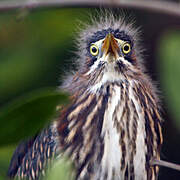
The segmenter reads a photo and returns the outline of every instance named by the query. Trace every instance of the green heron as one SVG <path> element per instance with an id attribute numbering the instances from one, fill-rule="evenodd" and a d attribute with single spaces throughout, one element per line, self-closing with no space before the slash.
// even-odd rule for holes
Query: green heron
<path id="1" fill-rule="evenodd" d="M 46 172 L 45 170 L 50 159 L 56 159 L 61 155 L 67 154 L 73 162 L 76 170 L 75 179 L 81 180 L 85 179 L 102 180 L 123 180 L 127 179 L 134 180 L 153 180 L 158 178 L 158 167 L 150 164 L 152 158 L 160 159 L 160 150 L 162 142 L 161 123 L 161 110 L 156 89 L 151 80 L 144 72 L 144 67 L 142 64 L 142 50 L 139 45 L 139 34 L 137 29 L 134 29 L 132 24 L 126 23 L 124 19 L 116 19 L 112 16 L 103 18 L 94 24 L 87 25 L 86 30 L 82 31 L 77 39 L 77 44 L 78 48 L 77 55 L 77 61 L 79 65 L 79 70 L 69 77 L 61 88 L 69 92 L 72 96 L 72 102 L 68 107 L 64 107 L 59 118 L 48 127 L 35 137 L 26 142 L 22 142 L 17 148 L 12 158 L 8 173 L 9 177 L 13 177 L 33 179 L 37 179 Z"/>

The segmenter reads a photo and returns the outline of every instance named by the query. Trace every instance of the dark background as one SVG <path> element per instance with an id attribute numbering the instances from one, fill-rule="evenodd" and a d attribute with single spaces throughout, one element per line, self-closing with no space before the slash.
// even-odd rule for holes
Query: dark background
<path id="1" fill-rule="evenodd" d="M 62 75 L 71 69 L 75 67 L 73 58 L 75 54 L 71 53 L 75 50 L 74 40 L 78 31 L 79 21 L 88 22 L 89 18 L 88 14 L 97 13 L 97 10 L 86 8 L 61 8 L 63 9 L 45 10 L 40 10 L 32 12 L 20 11 L 0 14 L 0 106 L 2 107 L 13 100 L 30 91 L 50 87 L 58 87 L 62 81 Z M 123 9 L 123 14 L 129 15 L 136 20 L 137 27 L 141 26 L 141 42 L 145 50 L 144 55 L 144 62 L 148 73 L 156 83 L 160 92 L 160 98 L 162 102 L 164 120 L 163 127 L 164 145 L 163 143 L 161 159 L 176 163 L 180 163 L 180 91 L 180 18 L 172 15 L 168 15 L 164 13 L 157 13 L 143 10 Z M 12 154 L 17 144 L 12 144 L 0 147 L 0 178 L 5 176 Z M 180 179 L 180 172 L 165 168 L 161 168 L 160 173 L 160 179 L 172 179 L 170 180 Z M 112 9 L 116 15 L 122 14 L 122 9 Z"/>

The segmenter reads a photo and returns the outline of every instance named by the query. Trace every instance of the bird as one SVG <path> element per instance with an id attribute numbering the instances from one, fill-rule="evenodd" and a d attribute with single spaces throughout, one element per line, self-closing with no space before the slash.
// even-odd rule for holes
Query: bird
<path id="1" fill-rule="evenodd" d="M 53 122 L 34 137 L 26 141 L 19 144 L 12 157 L 8 172 L 10 178 L 18 177 L 20 179 L 26 178 L 36 180 L 46 173 L 46 169 L 49 165 L 49 160 L 61 158 L 65 154 L 73 162 L 75 170 L 74 179 L 81 180 L 154 180 L 158 178 L 159 169 L 157 165 L 152 166 L 150 161 L 154 158 L 160 160 L 160 153 L 163 140 L 162 133 L 162 110 L 158 92 L 156 87 L 152 80 L 146 72 L 144 65 L 143 48 L 142 48 L 139 28 L 135 27 L 134 23 L 124 17 L 115 17 L 112 12 L 107 15 L 101 14 L 99 19 L 93 18 L 91 22 L 83 27 L 76 39 L 76 43 L 77 51 L 74 58 L 78 68 L 66 78 L 61 88 L 70 94 L 71 103 L 69 105 L 62 107 L 60 115 Z"/>

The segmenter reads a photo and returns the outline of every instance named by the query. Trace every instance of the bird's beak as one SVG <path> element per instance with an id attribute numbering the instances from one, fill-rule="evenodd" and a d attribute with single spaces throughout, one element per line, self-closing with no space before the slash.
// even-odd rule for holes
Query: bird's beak
<path id="1" fill-rule="evenodd" d="M 118 55 L 119 47 L 117 42 L 113 35 L 114 34 L 109 33 L 105 38 L 105 39 L 102 46 L 102 50 L 105 56 L 107 56 L 109 54 L 110 56 L 114 56 L 113 60 L 114 58 L 117 59 L 118 57 Z"/>

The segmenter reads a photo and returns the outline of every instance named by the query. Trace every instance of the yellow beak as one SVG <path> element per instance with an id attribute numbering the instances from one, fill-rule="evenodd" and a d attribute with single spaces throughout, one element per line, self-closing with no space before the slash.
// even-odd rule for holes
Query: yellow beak
<path id="1" fill-rule="evenodd" d="M 103 43 L 102 48 L 102 50 L 104 53 L 106 57 L 110 52 L 110 55 L 112 55 L 116 58 L 118 57 L 118 53 L 119 47 L 117 42 L 114 37 L 110 32 L 106 37 Z"/>

